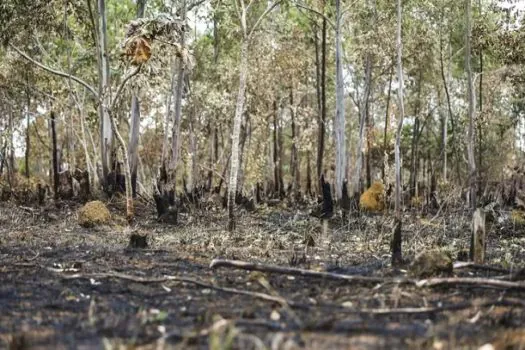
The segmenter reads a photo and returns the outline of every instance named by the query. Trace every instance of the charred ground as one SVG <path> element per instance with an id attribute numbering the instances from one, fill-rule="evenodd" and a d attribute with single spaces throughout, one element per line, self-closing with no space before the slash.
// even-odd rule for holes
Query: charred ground
<path id="1" fill-rule="evenodd" d="M 432 288 L 392 283 L 392 278 L 407 278 L 406 270 L 390 268 L 389 244 L 393 220 L 389 215 L 364 215 L 344 223 L 334 218 L 330 224 L 331 246 L 320 244 L 320 221 L 310 216 L 307 209 L 261 206 L 254 213 L 241 212 L 237 232 L 225 232 L 227 222 L 223 211 L 202 210 L 179 214 L 179 225 L 170 226 L 157 222 L 151 204 L 139 204 L 137 225 L 126 229 L 122 202 L 109 203 L 113 218 L 110 225 L 87 229 L 77 225 L 77 203 L 64 202 L 46 207 L 32 207 L 0 203 L 0 346 L 16 349 L 33 348 L 126 348 L 164 349 L 211 348 L 332 349 L 336 348 L 377 349 L 476 348 L 490 342 L 497 348 L 517 348 L 525 343 L 525 313 L 524 290 L 454 285 Z M 426 217 L 414 212 L 406 215 L 403 229 L 405 258 L 409 263 L 418 252 L 430 247 L 443 247 L 456 259 L 469 247 L 469 220 L 460 210 L 452 213 Z M 501 272 L 466 268 L 453 271 L 456 276 L 508 276 L 501 271 L 518 270 L 525 253 L 522 249 L 525 229 L 510 219 L 510 214 L 502 211 L 489 227 L 488 265 L 499 267 Z M 385 278 L 383 283 L 349 282 L 326 279 L 247 271 L 229 268 L 210 269 L 209 264 L 216 257 L 345 274 Z M 150 248 L 141 250 L 128 248 L 130 233 L 147 234 Z M 279 299 L 271 301 L 241 292 L 259 292 Z"/>

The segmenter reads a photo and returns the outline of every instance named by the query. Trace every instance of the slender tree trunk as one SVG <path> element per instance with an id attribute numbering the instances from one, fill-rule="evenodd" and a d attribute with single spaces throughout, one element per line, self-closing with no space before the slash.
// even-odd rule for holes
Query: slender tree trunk
<path id="1" fill-rule="evenodd" d="M 182 99 L 184 84 L 184 77 L 185 69 L 183 59 L 179 57 L 178 61 L 177 72 L 177 81 L 174 99 L 175 99 L 175 111 L 172 135 L 172 143 L 171 152 L 172 150 L 170 165 L 170 190 L 175 193 L 176 189 L 176 172 L 179 159 L 181 142 L 180 128 L 182 117 Z M 186 20 L 186 0 L 183 1 L 181 20 Z M 183 31 L 180 38 L 180 46 L 184 48 L 185 42 L 185 37 Z"/>
<path id="2" fill-rule="evenodd" d="M 172 99 L 176 92 L 176 65 L 174 60 L 171 65 L 171 81 L 170 88 L 167 94 L 166 99 L 166 112 L 165 112 L 163 125 L 164 133 L 162 151 L 161 163 L 162 171 L 166 171 L 166 167 L 168 166 L 169 154 L 169 148 L 170 150 L 169 141 L 170 119 L 171 115 Z"/>
<path id="3" fill-rule="evenodd" d="M 361 191 L 362 183 L 361 177 L 362 173 L 363 161 L 363 148 L 365 133 L 365 128 L 367 112 L 367 108 L 369 91 L 369 80 L 367 76 L 365 79 L 365 90 L 361 99 L 359 109 L 359 134 L 357 150 L 356 155 L 356 170 L 353 187 L 353 192 L 354 196 L 358 195 Z M 369 72 L 369 66 L 371 62 L 368 54 L 365 59 L 365 72 Z"/>
<path id="4" fill-rule="evenodd" d="M 325 133 L 326 111 L 326 58 L 327 24 L 326 18 L 323 18 L 322 25 L 322 32 L 321 55 L 321 87 L 320 85 L 321 93 L 321 114 L 319 122 L 318 147 L 317 160 L 317 178 L 318 186 L 320 186 L 319 182 L 323 171 L 323 162 L 325 142 Z M 322 1 L 323 12 L 324 14 L 325 0 Z"/>
<path id="5" fill-rule="evenodd" d="M 244 108 L 246 84 L 248 69 L 248 39 L 244 38 L 241 43 L 239 75 L 239 88 L 237 98 L 236 107 L 233 125 L 232 140 L 232 145 L 230 175 L 228 190 L 228 207 L 229 219 L 228 230 L 233 231 L 236 225 L 235 212 L 235 198 L 237 187 L 237 177 L 239 165 L 239 139 L 243 112 Z"/>
<path id="6" fill-rule="evenodd" d="M 80 104 L 79 109 L 80 129 L 81 137 L 79 137 L 79 140 L 82 145 L 86 162 L 86 167 L 88 172 L 90 192 L 93 193 L 95 192 L 95 185 L 97 176 L 96 171 L 96 161 L 92 162 L 91 160 L 91 156 L 89 152 L 87 144 L 86 133 L 85 118 L 84 111 L 80 109 Z"/>
<path id="7" fill-rule="evenodd" d="M 419 116 L 420 108 L 421 89 L 422 79 L 422 71 L 420 68 L 417 83 L 417 97 L 414 106 L 414 122 L 412 135 L 411 156 L 411 167 L 409 179 L 410 193 L 410 198 L 417 196 L 416 189 L 417 184 L 418 172 L 419 144 L 420 120 Z"/>
<path id="8" fill-rule="evenodd" d="M 278 116 L 279 110 L 277 106 L 277 102 L 274 99 L 273 106 L 273 159 L 274 179 L 275 191 L 277 196 L 280 196 L 282 191 L 281 185 L 280 166 L 280 161 L 279 156 L 280 152 L 279 141 L 279 118 Z"/>
<path id="9" fill-rule="evenodd" d="M 197 140 L 195 124 L 195 112 L 194 107 L 191 114 L 190 125 L 189 143 L 190 159 L 190 167 L 188 177 L 188 187 L 187 192 L 193 193 L 196 185 L 199 181 L 198 177 L 197 164 Z"/>
<path id="10" fill-rule="evenodd" d="M 57 144 L 56 125 L 55 120 L 56 122 L 56 116 L 54 111 L 51 111 L 50 118 L 51 124 L 52 146 L 52 164 L 53 184 L 54 196 L 55 200 L 58 199 L 59 191 L 58 193 L 59 183 L 59 172 L 58 157 Z"/>
<path id="11" fill-rule="evenodd" d="M 8 181 L 11 186 L 13 183 L 13 178 L 16 171 L 15 165 L 15 161 L 14 138 L 14 127 L 12 107 L 7 107 L 9 108 L 8 113 L 8 126 L 9 134 L 8 132 L 9 137 L 8 142 L 9 146 L 8 157 Z"/>
<path id="12" fill-rule="evenodd" d="M 136 187 L 137 179 L 138 155 L 138 150 L 140 123 L 140 101 L 137 95 L 137 91 L 134 91 L 131 102 L 131 128 L 129 138 L 128 158 L 130 162 L 132 195 L 136 198 L 137 191 Z"/>
<path id="13" fill-rule="evenodd" d="M 318 120 L 322 119 L 321 118 L 322 110 L 321 76 L 321 62 L 319 46 L 319 40 L 317 30 L 317 24 L 316 26 L 316 30 L 314 33 L 315 55 L 315 62 L 316 78 L 315 82 L 316 92 L 316 96 L 318 116 Z"/>
<path id="14" fill-rule="evenodd" d="M 294 198 L 298 198 L 299 193 L 300 189 L 300 175 L 299 156 L 297 146 L 298 133 L 297 126 L 295 121 L 296 115 L 296 109 L 294 105 L 294 100 L 293 87 L 290 91 L 290 106 L 291 120 L 292 144 L 290 165 L 292 178 L 292 190 Z"/>
<path id="15" fill-rule="evenodd" d="M 395 222 L 392 243 L 392 265 L 398 265 L 402 263 L 402 233 L 401 229 L 402 225 L 401 208 L 401 159 L 400 146 L 404 115 L 404 101 L 403 92 L 404 82 L 402 60 L 402 52 L 403 48 L 402 43 L 402 0 L 397 0 L 397 71 L 399 88 L 398 86 L 398 100 L 399 118 L 395 146 L 395 171 L 396 175 L 395 198 Z"/>
<path id="16" fill-rule="evenodd" d="M 473 211 L 476 208 L 477 180 L 474 145 L 475 145 L 474 125 L 475 119 L 475 100 L 472 69 L 471 64 L 471 36 L 472 26 L 471 22 L 472 18 L 471 4 L 471 0 L 466 0 L 465 23 L 466 23 L 465 44 L 465 62 L 467 73 L 467 83 L 468 115 L 469 119 L 467 149 L 468 156 L 470 197 L 469 199 L 470 203 L 470 207 Z"/>
<path id="17" fill-rule="evenodd" d="M 342 64 L 342 46 L 341 31 L 342 21 L 341 0 L 335 0 L 336 10 L 336 58 L 335 56 L 336 64 L 336 111 L 334 124 L 336 155 L 336 159 L 335 170 L 336 174 L 335 185 L 335 197 L 337 203 L 341 203 L 343 183 L 345 179 L 346 161 L 346 150 L 345 127 L 345 112 L 344 89 L 344 84 Z"/>
<path id="18" fill-rule="evenodd" d="M 447 81 L 447 75 L 451 75 L 451 57 L 449 58 L 448 69 L 446 73 L 445 71 L 443 53 L 442 40 L 440 40 L 440 61 L 441 75 L 443 82 L 447 103 L 448 111 L 448 119 L 450 119 L 452 129 L 451 142 L 452 147 L 452 151 L 456 159 L 456 171 L 458 179 L 457 180 L 461 183 L 461 173 L 459 167 L 459 160 L 458 149 L 456 143 L 456 132 L 455 121 L 452 109 L 452 104 Z M 451 44 L 449 38 L 449 52 L 451 49 Z M 447 149 L 445 146 L 445 150 Z"/>
<path id="19" fill-rule="evenodd" d="M 210 152 L 208 178 L 207 183 L 208 181 L 207 187 L 211 190 L 213 186 L 213 173 L 218 160 L 218 131 L 216 125 L 214 128 L 210 123 L 209 127 L 209 131 L 211 135 L 210 140 Z M 218 12 L 214 10 L 213 21 L 213 44 L 214 50 L 213 61 L 215 66 L 217 66 L 219 57 L 219 45 L 220 41 L 219 30 L 219 23 Z M 214 7 L 218 5 L 213 4 Z"/>
<path id="20" fill-rule="evenodd" d="M 29 163 L 30 153 L 30 102 L 31 100 L 28 89 L 26 91 L 27 104 L 26 109 L 26 138 L 25 159 L 25 173 L 26 179 L 30 177 L 30 167 Z"/>
<path id="21" fill-rule="evenodd" d="M 130 178 L 133 196 L 134 198 L 138 192 L 136 187 L 137 183 L 138 153 L 140 124 L 140 101 L 138 95 L 138 88 L 135 88 L 131 100 L 131 121 L 130 126 L 131 128 L 129 137 L 128 158 L 130 162 L 131 178 Z M 145 8 L 147 0 L 137 0 L 137 18 L 140 18 L 144 16 Z"/>
<path id="22" fill-rule="evenodd" d="M 484 188 L 485 180 L 483 174 L 483 143 L 483 124 L 481 118 L 478 117 L 477 126 L 478 124 L 478 170 L 478 174 L 479 180 L 478 188 Z M 478 115 L 482 116 L 483 107 L 482 109 L 483 90 L 483 50 L 481 47 L 479 50 L 479 65 L 480 63 L 479 72 L 479 83 L 478 102 Z M 478 0 L 479 14 L 481 18 L 482 12 L 482 4 L 481 0 Z"/>
<path id="23" fill-rule="evenodd" d="M 131 182 L 131 172 L 130 161 L 128 155 L 128 151 L 124 140 L 120 133 L 116 124 L 116 120 L 115 116 L 111 116 L 109 112 L 110 111 L 106 111 L 110 117 L 110 119 L 113 131 L 116 136 L 122 154 L 124 159 L 125 182 L 126 204 L 126 216 L 128 224 L 133 222 L 134 218 L 134 213 L 133 192 Z"/>
<path id="24" fill-rule="evenodd" d="M 387 137 L 389 122 L 389 113 L 391 97 L 391 93 L 392 81 L 394 70 L 394 66 L 392 66 L 389 79 L 389 84 L 387 96 L 386 108 L 385 117 L 385 121 L 383 137 L 383 145 L 382 149 L 384 154 L 384 158 L 388 156 L 387 151 L 388 148 Z M 385 161 L 383 161 L 382 164 L 382 178 L 383 184 L 387 185 L 386 184 Z"/>
<path id="25" fill-rule="evenodd" d="M 282 198 L 285 194 L 286 190 L 284 184 L 284 176 L 283 167 L 284 151 L 283 128 L 282 124 L 283 122 L 282 114 L 282 110 L 280 107 L 278 110 L 277 128 L 278 134 L 277 132 L 278 152 L 278 167 L 279 189 L 280 189 L 279 193 L 279 197 Z"/>
<path id="26" fill-rule="evenodd" d="M 392 93 L 392 78 L 394 74 L 394 67 L 393 65 L 390 71 L 390 77 L 388 80 L 388 93 L 386 98 L 385 121 L 385 127 L 383 133 L 383 149 L 384 157 L 388 156 L 387 152 L 388 148 L 388 124 L 390 123 L 389 119 L 390 113 L 390 97 Z M 383 184 L 387 185 L 386 184 L 385 162 L 383 160 L 383 164 L 381 167 L 381 177 L 383 180 Z"/>
<path id="27" fill-rule="evenodd" d="M 99 106 L 100 135 L 101 135 L 100 143 L 103 180 L 103 184 L 106 185 L 107 179 L 111 170 L 114 166 L 112 156 L 112 150 L 113 136 L 110 117 L 107 110 L 104 106 L 109 106 L 111 101 L 110 82 L 108 46 L 106 12 L 105 0 L 98 0 L 98 22 L 97 49 L 99 57 L 99 95 L 102 102 Z"/>
<path id="28" fill-rule="evenodd" d="M 307 151 L 307 160 L 306 179 L 306 192 L 311 198 L 312 194 L 312 187 L 311 160 L 311 156 L 310 151 Z"/>
<path id="29" fill-rule="evenodd" d="M 237 188 L 237 193 L 242 195 L 243 190 L 245 174 L 245 170 L 247 162 L 245 160 L 245 156 L 246 142 L 248 138 L 249 134 L 249 127 L 250 123 L 249 116 L 249 112 L 243 114 L 244 120 L 241 124 L 240 142 L 239 163 L 238 177 Z M 249 149 L 249 143 L 248 146 Z"/>

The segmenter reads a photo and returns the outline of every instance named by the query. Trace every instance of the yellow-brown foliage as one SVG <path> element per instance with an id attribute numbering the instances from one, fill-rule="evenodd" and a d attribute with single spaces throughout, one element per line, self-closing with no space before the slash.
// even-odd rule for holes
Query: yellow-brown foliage
<path id="1" fill-rule="evenodd" d="M 360 207 L 362 210 L 375 212 L 384 210 L 384 185 L 380 182 L 377 181 L 372 184 L 370 188 L 363 193 L 360 198 Z"/>
<path id="2" fill-rule="evenodd" d="M 521 210 L 515 209 L 511 211 L 511 219 L 514 224 L 520 225 L 524 225 L 525 223 L 525 212 Z"/>
<path id="3" fill-rule="evenodd" d="M 131 63 L 134 65 L 138 65 L 146 62 L 150 59 L 151 55 L 151 46 L 149 40 L 145 38 L 141 37 L 137 37 L 130 41 L 126 45 L 126 50 L 125 55 L 131 58 Z"/>
<path id="4" fill-rule="evenodd" d="M 15 173 L 12 177 L 10 182 L 6 174 L 0 177 L 0 198 L 6 200 L 13 197 L 20 201 L 25 202 L 31 202 L 37 199 L 38 191 L 38 185 L 45 186 L 45 182 L 36 177 L 32 177 L 28 178 L 19 173 Z"/>
<path id="5" fill-rule="evenodd" d="M 80 226 L 87 227 L 92 227 L 96 225 L 103 224 L 108 224 L 111 218 L 110 213 L 105 204 L 100 201 L 93 201 L 86 203 L 83 207 L 78 210 L 78 222 Z"/>
<path id="6" fill-rule="evenodd" d="M 419 207 L 423 205 L 424 203 L 424 197 L 422 196 L 415 196 L 411 198 L 410 202 L 412 207 Z"/>

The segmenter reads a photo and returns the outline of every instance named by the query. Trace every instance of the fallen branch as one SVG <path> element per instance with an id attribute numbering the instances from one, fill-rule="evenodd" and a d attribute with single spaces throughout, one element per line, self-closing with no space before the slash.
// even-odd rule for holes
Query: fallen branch
<path id="1" fill-rule="evenodd" d="M 388 282 L 395 283 L 406 283 L 413 284 L 413 281 L 406 279 L 391 279 L 380 277 L 375 277 L 355 275 L 349 275 L 326 272 L 309 270 L 304 269 L 284 267 L 273 265 L 267 265 L 259 263 L 252 263 L 234 260 L 229 260 L 215 259 L 210 263 L 210 268 L 230 267 L 247 270 L 282 274 L 298 276 L 322 278 L 334 280 L 341 280 L 349 282 L 376 283 L 384 283 Z"/>
<path id="2" fill-rule="evenodd" d="M 421 287 L 432 287 L 446 285 L 465 285 L 483 287 L 492 287 L 499 288 L 512 289 L 525 290 L 525 282 L 516 282 L 485 278 L 470 278 L 453 277 L 449 278 L 434 278 L 422 280 L 416 282 L 416 286 Z"/>
<path id="3" fill-rule="evenodd" d="M 465 268 L 470 268 L 478 270 L 482 270 L 501 273 L 506 274 L 511 274 L 510 270 L 502 268 L 491 266 L 479 264 L 477 264 L 473 262 L 455 262 L 453 268 L 455 269 L 453 270 Z"/>
<path id="4" fill-rule="evenodd" d="M 430 314 L 451 311 L 458 311 L 473 308 L 483 308 L 496 306 L 511 307 L 525 307 L 525 302 L 517 299 L 504 299 L 500 300 L 480 302 L 474 301 L 435 307 L 412 307 L 388 309 L 363 309 L 357 310 L 359 314 L 374 315 L 380 315 L 421 314 Z M 355 310 L 348 310 L 352 313 Z"/>
<path id="5" fill-rule="evenodd" d="M 267 301 L 278 303 L 283 306 L 288 305 L 298 308 L 307 308 L 306 305 L 285 300 L 284 298 L 263 293 L 216 286 L 187 277 L 173 276 L 167 276 L 156 278 L 148 278 L 130 275 L 114 272 L 108 273 L 78 274 L 61 276 L 64 279 L 91 279 L 116 278 L 143 284 L 156 283 L 161 283 L 171 281 L 177 281 L 196 285 L 203 288 L 211 289 L 222 292 L 248 296 Z"/>

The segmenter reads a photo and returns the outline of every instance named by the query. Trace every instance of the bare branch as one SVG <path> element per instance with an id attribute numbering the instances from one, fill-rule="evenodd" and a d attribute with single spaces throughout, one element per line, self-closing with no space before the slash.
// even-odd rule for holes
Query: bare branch
<path id="1" fill-rule="evenodd" d="M 249 34 L 248 35 L 248 40 L 252 36 L 254 32 L 257 28 L 266 15 L 273 10 L 276 6 L 280 4 L 282 0 L 276 0 L 273 4 L 269 6 L 257 20 L 255 24 L 253 26 Z"/>
<path id="2" fill-rule="evenodd" d="M 283 305 L 289 305 L 301 307 L 301 305 L 285 299 L 279 296 L 275 296 L 259 292 L 255 292 L 225 287 L 220 287 L 187 277 L 167 275 L 163 277 L 158 277 L 148 278 L 140 276 L 136 276 L 115 272 L 108 272 L 106 273 L 78 274 L 68 275 L 63 275 L 62 279 L 92 279 L 115 278 L 144 284 L 159 283 L 174 281 L 193 284 L 200 287 L 219 291 L 231 294 L 235 294 L 248 296 L 263 300 L 277 303 Z M 58 272 L 62 272 L 54 269 L 49 271 Z"/>
<path id="3" fill-rule="evenodd" d="M 293 2 L 293 4 L 297 7 L 307 10 L 315 14 L 316 14 L 326 20 L 329 25 L 335 30 L 336 26 L 335 25 L 327 16 L 320 12 L 314 9 L 303 4 L 301 4 L 297 2 Z"/>
<path id="4" fill-rule="evenodd" d="M 364 276 L 356 275 L 349 275 L 326 272 L 316 271 L 303 269 L 283 267 L 279 266 L 245 262 L 244 261 L 230 260 L 215 259 L 210 263 L 210 268 L 230 267 L 247 270 L 266 272 L 308 277 L 315 277 L 336 280 L 342 280 L 350 282 L 377 283 L 383 283 L 387 282 L 398 283 L 413 283 L 411 280 L 403 279 L 398 280 L 379 277 Z"/>
<path id="5" fill-rule="evenodd" d="M 19 54 L 27 60 L 46 71 L 53 74 L 61 77 L 70 79 L 82 85 L 86 88 L 99 100 L 99 96 L 95 89 L 83 80 L 73 75 L 69 74 L 63 72 L 49 67 L 35 60 L 22 51 L 17 47 L 11 43 L 8 45 L 15 50 Z"/>
<path id="6" fill-rule="evenodd" d="M 188 5 L 186 11 L 187 12 L 191 11 L 192 9 L 201 5 L 207 1 L 208 0 L 198 0 Z"/>
<path id="7" fill-rule="evenodd" d="M 415 284 L 419 287 L 432 287 L 444 285 L 467 285 L 471 286 L 484 287 L 501 288 L 510 289 L 525 290 L 525 282 L 520 281 L 520 282 L 505 281 L 496 279 L 484 278 L 470 278 L 453 277 L 449 278 L 433 278 L 419 281 Z"/>
<path id="8" fill-rule="evenodd" d="M 139 65 L 123 79 L 117 90 L 117 91 L 111 103 L 109 110 L 112 112 L 122 92 L 124 87 L 129 80 L 134 76 L 139 73 L 140 70 L 142 66 L 142 65 L 143 64 Z"/>

